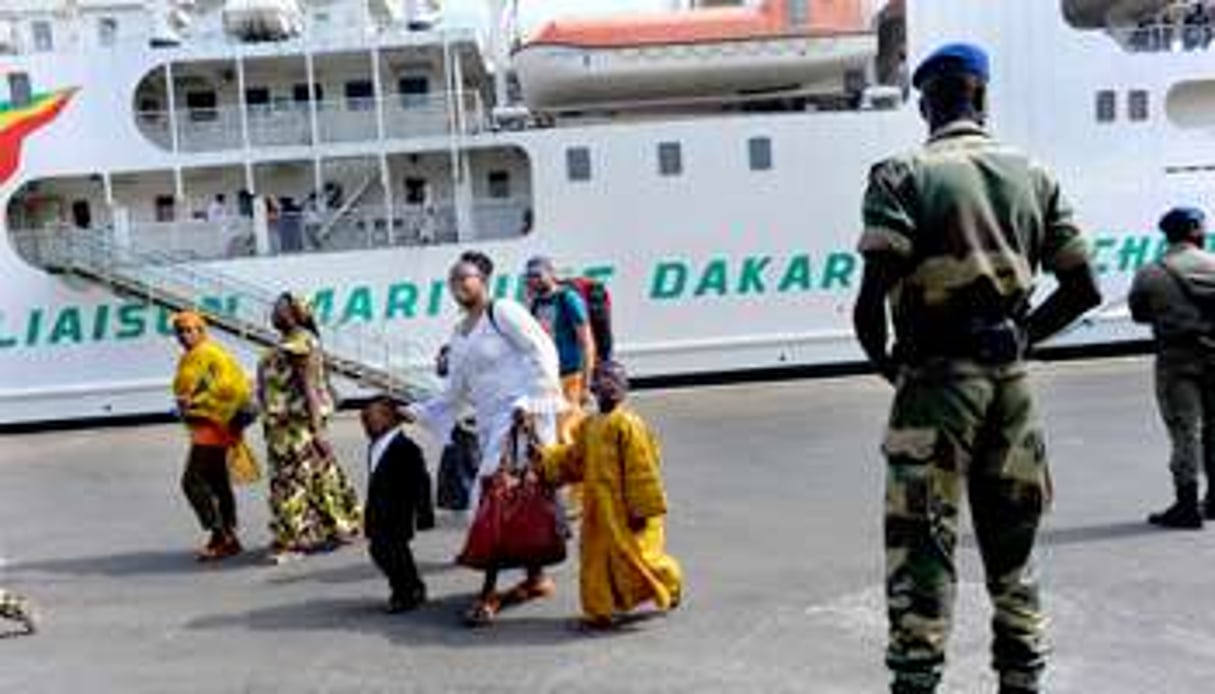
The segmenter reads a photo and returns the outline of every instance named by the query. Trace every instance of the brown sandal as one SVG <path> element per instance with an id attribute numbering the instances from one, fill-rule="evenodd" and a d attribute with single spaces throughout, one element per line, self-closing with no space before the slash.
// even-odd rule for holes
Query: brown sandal
<path id="1" fill-rule="evenodd" d="M 471 628 L 484 628 L 492 625 L 496 619 L 497 615 L 501 608 L 501 600 L 496 596 L 479 598 L 465 614 L 464 619 L 465 625 Z"/>
<path id="2" fill-rule="evenodd" d="M 501 602 L 503 606 L 511 606 L 520 605 L 534 600 L 551 598 L 557 591 L 555 581 L 546 576 L 537 580 L 531 579 L 526 579 L 501 596 Z"/>

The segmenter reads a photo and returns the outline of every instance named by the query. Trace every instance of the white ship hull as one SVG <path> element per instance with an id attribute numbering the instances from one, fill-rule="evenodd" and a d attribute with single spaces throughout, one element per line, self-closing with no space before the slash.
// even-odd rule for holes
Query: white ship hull
<path id="1" fill-rule="evenodd" d="M 526 236 L 495 241 L 213 261 L 203 264 L 269 288 L 316 295 L 322 315 L 332 323 L 381 325 L 432 350 L 442 344 L 456 315 L 442 282 L 460 246 L 475 245 L 490 252 L 508 277 L 533 253 L 552 255 L 568 270 L 598 272 L 611 286 L 620 354 L 640 376 L 664 376 L 857 362 L 862 358 L 850 330 L 850 311 L 861 268 L 854 247 L 859 230 L 859 205 L 869 165 L 884 156 L 916 146 L 924 135 L 914 102 L 895 110 L 827 113 L 735 114 L 468 134 L 461 143 L 471 148 L 516 148 L 530 161 L 534 225 Z M 993 2 L 909 2 L 912 56 L 945 37 L 965 36 L 989 45 L 995 57 L 993 125 L 1003 138 L 1035 152 L 1058 171 L 1093 241 L 1108 305 L 1062 339 L 1065 343 L 1100 344 L 1146 337 L 1128 321 L 1122 300 L 1136 267 L 1151 261 L 1160 246 L 1153 222 L 1166 205 L 1207 201 L 1215 144 L 1204 132 L 1172 127 L 1161 113 L 1171 83 L 1207 77 L 1214 62 L 1212 53 L 1167 56 L 1147 65 L 1102 34 L 1083 34 L 1066 25 L 1053 3 Z M 177 352 L 158 310 L 37 269 L 0 241 L 0 424 L 168 412 L 167 386 Z M 108 171 L 118 186 L 123 172 L 197 170 L 233 164 L 233 153 L 169 153 L 151 143 L 128 113 L 135 85 L 161 55 L 147 53 L 108 62 L 84 55 L 15 60 L 41 85 L 81 88 L 59 118 L 26 140 L 19 174 L 0 191 L 4 204 L 28 182 Z M 1145 123 L 1094 124 L 1094 91 L 1124 86 L 1149 92 L 1155 117 Z M 419 150 L 444 151 L 451 139 L 438 135 L 405 141 L 349 142 L 331 147 L 348 158 Z M 570 184 L 565 164 L 570 146 L 591 148 L 592 180 Z M 678 141 L 682 150 L 681 176 L 658 176 L 655 145 Z M 771 141 L 771 169 L 748 169 L 748 142 L 757 136 Z M 275 150 L 283 161 L 308 159 L 311 149 L 283 146 Z M 238 152 L 234 161 L 259 172 L 261 164 Z M 512 276 L 502 290 L 512 294 L 519 286 Z M 238 349 L 250 366 L 257 355 Z"/>

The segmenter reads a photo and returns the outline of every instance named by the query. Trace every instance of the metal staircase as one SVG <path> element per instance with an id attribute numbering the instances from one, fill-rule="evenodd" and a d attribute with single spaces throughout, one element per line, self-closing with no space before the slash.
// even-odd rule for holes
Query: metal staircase
<path id="1" fill-rule="evenodd" d="M 43 230 L 14 239 L 24 257 L 52 273 L 82 278 L 122 296 L 127 296 L 173 311 L 193 309 L 203 313 L 212 327 L 251 344 L 268 347 L 278 343 L 278 333 L 270 326 L 269 317 L 278 292 L 187 261 L 173 255 L 130 248 L 113 242 L 106 230 L 92 229 Z M 409 401 L 421 400 L 435 391 L 438 382 L 432 371 L 433 359 L 412 342 L 396 339 L 383 327 L 366 324 L 348 324 L 337 326 L 321 326 L 321 339 L 329 372 L 344 377 L 365 391 L 376 391 Z"/>
<path id="2" fill-rule="evenodd" d="M 325 222 L 317 234 L 316 241 L 321 248 L 325 248 L 338 226 L 357 206 L 378 178 L 377 174 L 372 173 L 367 175 L 356 188 L 354 192 L 345 199 L 339 209 L 333 212 Z"/>

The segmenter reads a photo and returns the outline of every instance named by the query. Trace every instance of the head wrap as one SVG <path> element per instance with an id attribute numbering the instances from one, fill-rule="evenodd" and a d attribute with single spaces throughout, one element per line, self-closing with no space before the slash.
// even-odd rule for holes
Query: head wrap
<path id="1" fill-rule="evenodd" d="M 196 311 L 190 310 L 183 310 L 173 315 L 171 319 L 171 324 L 174 330 L 179 331 L 183 329 L 190 328 L 206 331 L 206 321 L 202 314 Z"/>
<path id="2" fill-rule="evenodd" d="M 319 332 L 312 307 L 309 301 L 290 292 L 285 292 L 279 296 L 278 301 L 286 304 L 296 324 L 319 336 Z"/>

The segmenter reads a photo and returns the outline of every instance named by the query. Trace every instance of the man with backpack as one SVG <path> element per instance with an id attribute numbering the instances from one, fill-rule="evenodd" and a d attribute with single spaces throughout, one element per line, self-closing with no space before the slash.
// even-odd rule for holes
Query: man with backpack
<path id="1" fill-rule="evenodd" d="M 1174 208 L 1162 218 L 1159 225 L 1170 246 L 1161 261 L 1146 266 L 1137 273 L 1128 300 L 1134 321 L 1152 325 L 1156 346 L 1156 389 L 1158 404 L 1172 444 L 1171 468 L 1176 496 L 1174 505 L 1149 517 L 1149 523 L 1168 529 L 1201 529 L 1204 519 L 1215 520 L 1215 403 L 1215 255 L 1203 250 L 1206 232 L 1204 212 L 1194 208 Z M 1204 466 L 1208 484 L 1205 503 L 1199 504 L 1199 461 Z"/>
<path id="2" fill-rule="evenodd" d="M 525 272 L 531 313 L 553 339 L 559 355 L 562 390 L 570 406 L 558 419 L 558 438 L 561 443 L 572 442 L 576 428 L 585 416 L 584 406 L 589 397 L 589 388 L 596 365 L 600 360 L 607 359 L 611 348 L 610 315 L 610 300 L 603 285 L 587 278 L 560 281 L 557 277 L 554 263 L 547 257 L 535 257 L 528 261 Z M 565 503 L 568 517 L 573 520 L 581 515 L 581 484 L 567 487 Z"/>
<path id="3" fill-rule="evenodd" d="M 552 259 L 537 256 L 528 262 L 525 271 L 531 313 L 553 339 L 559 355 L 561 380 L 564 393 L 571 406 L 572 415 L 559 425 L 559 436 L 566 441 L 581 415 L 581 408 L 588 396 L 588 389 L 595 366 L 601 356 L 597 347 L 588 298 L 583 295 L 583 282 L 576 280 L 558 281 Z"/>

